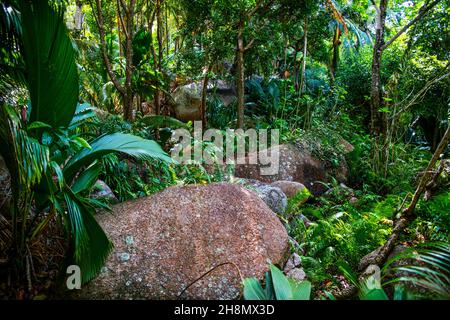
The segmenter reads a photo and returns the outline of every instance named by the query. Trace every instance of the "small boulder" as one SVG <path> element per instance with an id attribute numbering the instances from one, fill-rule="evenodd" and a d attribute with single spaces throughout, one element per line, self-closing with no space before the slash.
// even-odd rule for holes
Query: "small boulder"
<path id="1" fill-rule="evenodd" d="M 90 195 L 91 198 L 99 200 L 103 200 L 109 203 L 117 203 L 119 202 L 117 198 L 114 194 L 110 187 L 103 181 L 101 180 L 97 180 L 93 187 L 92 191 Z"/>
<path id="2" fill-rule="evenodd" d="M 288 198 L 292 198 L 299 194 L 300 193 L 309 194 L 309 192 L 305 186 L 301 183 L 293 181 L 287 181 L 283 180 L 281 181 L 277 181 L 272 183 L 271 185 L 279 188 L 285 193 Z M 304 203 L 308 200 L 309 196 L 305 196 L 303 203 Z"/>
<path id="3" fill-rule="evenodd" d="M 292 279 L 296 281 L 297 282 L 301 282 L 305 280 L 306 280 L 306 274 L 303 268 L 295 268 L 286 273 L 286 275 L 287 277 Z"/>
<path id="4" fill-rule="evenodd" d="M 174 109 L 176 118 L 183 121 L 190 121 L 201 120 L 201 106 L 203 82 L 199 81 L 178 87 L 172 94 L 172 97 L 174 102 L 173 109 Z M 215 81 L 211 80 L 207 87 L 208 96 L 214 94 L 221 100 L 225 107 L 227 107 L 235 101 L 236 97 L 233 87 L 227 84 L 225 81 L 221 80 Z"/>
<path id="5" fill-rule="evenodd" d="M 344 139 L 341 139 L 339 142 L 339 144 L 343 149 L 346 154 L 354 151 L 354 146 Z"/>
<path id="6" fill-rule="evenodd" d="M 298 282 L 304 281 L 306 278 L 306 274 L 302 267 L 301 266 L 301 258 L 297 253 L 293 253 L 287 261 L 283 270 L 287 277 L 288 277 Z"/>
<path id="7" fill-rule="evenodd" d="M 301 266 L 301 258 L 297 253 L 293 253 L 288 259 L 284 267 L 283 271 L 286 273 L 297 267 Z"/>
<path id="8" fill-rule="evenodd" d="M 201 84 L 197 83 L 193 83 L 179 87 L 172 93 L 172 97 L 174 101 L 174 108 L 175 114 L 178 119 L 182 121 L 193 121 L 201 119 Z"/>
<path id="9" fill-rule="evenodd" d="M 284 214 L 286 210 L 288 202 L 285 193 L 280 188 L 273 185 L 263 183 L 259 181 L 250 179 L 250 180 L 245 179 L 241 179 L 241 181 L 244 185 L 248 189 L 255 191 L 258 195 L 268 206 L 273 211 L 278 214 Z"/>

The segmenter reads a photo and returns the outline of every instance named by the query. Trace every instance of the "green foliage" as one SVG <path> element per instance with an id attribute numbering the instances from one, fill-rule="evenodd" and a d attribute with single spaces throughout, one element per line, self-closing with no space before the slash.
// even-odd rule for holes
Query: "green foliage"
<path id="1" fill-rule="evenodd" d="M 336 273 L 338 264 L 342 262 L 349 264 L 351 268 L 356 268 L 361 258 L 368 253 L 384 243 L 391 231 L 392 215 L 399 202 L 383 201 L 374 204 L 372 197 L 368 205 L 364 205 L 365 201 L 364 195 L 355 206 L 346 200 L 338 198 L 334 200 L 322 198 L 315 204 L 306 204 L 299 209 L 297 213 L 302 214 L 312 221 L 310 226 L 306 228 L 300 215 L 291 222 L 288 229 L 290 234 L 299 242 L 306 255 L 301 259 L 306 272 L 313 282 L 336 281 L 329 275 Z"/>
<path id="2" fill-rule="evenodd" d="M 83 167 L 88 165 L 97 159 L 107 154 L 114 152 L 121 152 L 138 159 L 147 160 L 157 159 L 168 162 L 172 162 L 171 158 L 165 154 L 156 142 L 131 135 L 119 133 L 116 133 L 99 137 L 90 143 L 90 148 L 86 148 L 71 158 L 66 164 L 64 171 L 66 176 L 69 180 L 73 179 L 78 171 Z"/>
<path id="3" fill-rule="evenodd" d="M 449 210 L 450 206 L 450 192 L 445 190 L 435 195 L 428 201 L 421 201 L 416 208 L 418 216 L 418 219 L 409 227 L 410 232 L 418 232 L 432 241 L 437 241 L 448 242 L 450 239 L 450 214 Z"/>
<path id="4" fill-rule="evenodd" d="M 26 261 L 30 258 L 29 244 L 45 230 L 51 218 L 57 215 L 64 226 L 70 247 L 69 259 L 81 267 L 83 282 L 89 281 L 98 273 L 111 249 L 112 245 L 94 218 L 95 207 L 107 207 L 100 202 L 85 197 L 99 175 L 98 160 L 109 153 L 120 152 L 141 159 L 158 159 L 168 162 L 172 161 L 162 150 L 156 142 L 121 133 L 101 136 L 91 141 L 87 135 L 83 136 L 83 130 L 96 117 L 92 107 L 86 104 L 77 106 L 78 94 L 78 79 L 73 48 L 65 27 L 61 7 L 56 7 L 46 1 L 38 1 L 32 4 L 24 0 L 19 7 L 22 15 L 23 47 L 16 48 L 18 54 L 23 54 L 27 67 L 27 85 L 29 89 L 31 112 L 30 123 L 26 125 L 26 117 L 20 118 L 14 109 L 2 103 L 0 133 L 2 137 L 2 152 L 13 180 L 13 205 L 7 218 L 11 219 L 11 234 L 12 242 L 10 246 L 11 261 L 18 266 L 17 272 L 22 272 Z M 34 210 L 36 217 L 30 215 Z"/>
<path id="5" fill-rule="evenodd" d="M 244 292 L 244 299 L 249 300 L 310 300 L 311 288 L 311 283 L 307 281 L 297 282 L 291 279 L 289 279 L 275 266 L 271 264 L 270 267 L 270 273 L 266 271 L 266 281 L 264 289 L 256 278 L 247 278 L 243 280 Z"/>
<path id="6" fill-rule="evenodd" d="M 152 39 L 152 38 L 151 34 L 144 29 L 140 29 L 140 30 L 136 32 L 132 40 L 133 56 L 133 64 L 134 66 L 138 66 L 145 58 L 145 57 L 149 51 L 150 46 Z"/>
<path id="7" fill-rule="evenodd" d="M 187 124 L 177 119 L 168 116 L 158 115 L 148 115 L 150 116 L 145 116 L 138 120 L 141 122 L 149 128 L 151 129 L 162 128 L 167 128 L 178 129 L 183 128 L 188 129 L 189 127 Z"/>
<path id="8" fill-rule="evenodd" d="M 21 14 L 22 28 L 22 43 L 21 52 L 25 61 L 27 84 L 31 101 L 31 112 L 30 121 L 41 121 L 54 127 L 67 126 L 71 120 L 77 104 L 79 92 L 77 68 L 75 62 L 75 53 L 63 20 L 63 11 L 60 7 L 52 9 L 46 0 L 35 1 L 31 7 L 29 0 L 23 0 L 18 2 Z"/>
<path id="9" fill-rule="evenodd" d="M 400 283 L 414 286 L 409 290 L 414 290 L 414 288 L 421 288 L 425 290 L 425 298 L 443 299 L 448 300 L 450 296 L 450 245 L 446 242 L 431 242 L 422 244 L 413 248 L 408 249 L 387 261 L 383 269 L 400 273 L 401 275 L 385 283 L 387 284 L 396 283 Z M 424 295 L 416 290 L 415 295 L 417 296 Z M 412 262 L 404 264 L 405 259 Z"/>

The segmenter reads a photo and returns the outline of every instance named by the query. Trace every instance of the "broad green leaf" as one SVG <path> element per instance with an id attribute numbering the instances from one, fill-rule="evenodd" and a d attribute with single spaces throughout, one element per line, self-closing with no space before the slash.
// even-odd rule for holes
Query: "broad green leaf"
<path id="1" fill-rule="evenodd" d="M 247 300 L 266 300 L 266 297 L 264 291 L 259 282 L 256 278 L 247 278 L 243 280 L 244 290 L 244 299 Z"/>
<path id="2" fill-rule="evenodd" d="M 82 104 L 77 104 L 76 108 L 75 113 L 69 125 L 69 129 L 74 129 L 78 126 L 84 123 L 86 120 L 91 119 L 96 119 L 98 114 L 94 111 L 98 109 L 92 106 L 88 103 L 84 103 Z"/>
<path id="3" fill-rule="evenodd" d="M 46 128 L 50 129 L 53 128 L 49 125 L 40 121 L 36 121 L 31 123 L 27 126 L 27 130 L 33 130 L 37 129 Z"/>
<path id="4" fill-rule="evenodd" d="M 85 203 L 83 199 L 74 194 L 70 190 L 66 190 L 63 194 L 67 206 L 68 216 L 66 220 L 69 229 L 71 233 L 71 238 L 73 254 L 73 262 L 80 267 L 82 276 L 82 282 L 86 283 L 98 274 L 105 263 L 106 259 L 112 248 L 112 244 L 109 240 L 104 232 L 93 216 L 94 210 Z"/>
<path id="5" fill-rule="evenodd" d="M 290 281 L 293 295 L 293 300 L 310 300 L 311 290 L 311 283 L 308 281 L 297 282 L 293 280 Z"/>
<path id="6" fill-rule="evenodd" d="M 277 300 L 291 300 L 293 299 L 293 295 L 290 282 L 289 281 L 285 275 L 275 266 L 271 264 L 270 267 L 275 294 Z"/>
<path id="7" fill-rule="evenodd" d="M 72 190 L 75 194 L 80 192 L 86 190 L 90 189 L 95 183 L 96 182 L 101 171 L 101 163 L 99 162 L 95 162 L 95 163 L 81 173 L 75 180 L 71 188 Z"/>
<path id="8" fill-rule="evenodd" d="M 275 300 L 274 289 L 271 274 L 268 272 L 266 272 L 265 275 L 266 282 L 265 289 L 265 295 L 266 293 L 267 300 Z"/>
<path id="9" fill-rule="evenodd" d="M 187 124 L 177 119 L 168 116 L 158 115 L 149 115 L 151 116 L 146 116 L 141 119 L 140 121 L 145 124 L 151 128 L 171 128 L 175 129 L 180 128 L 189 128 Z"/>
<path id="10" fill-rule="evenodd" d="M 71 181 L 79 170 L 83 167 L 89 165 L 94 161 L 107 154 L 114 152 L 120 152 L 139 159 L 148 160 L 157 159 L 168 162 L 174 162 L 161 148 L 155 141 L 145 139 L 128 134 L 116 133 L 114 134 L 102 136 L 98 138 L 91 143 L 91 149 L 84 149 L 72 157 L 66 165 L 64 172 L 67 181 Z"/>
<path id="11" fill-rule="evenodd" d="M 23 47 L 22 52 L 26 66 L 27 82 L 31 100 L 31 122 L 40 121 L 48 124 L 55 128 L 68 125 L 72 118 L 77 104 L 79 92 L 77 69 L 75 62 L 75 54 L 64 20 L 64 15 L 62 7 L 55 4 L 51 5 L 49 1 L 45 0 L 33 1 L 31 6 L 29 0 L 19 0 L 22 23 Z"/>
<path id="12" fill-rule="evenodd" d="M 373 289 L 363 293 L 361 297 L 361 300 L 389 300 L 388 296 L 386 294 L 383 289 Z"/>
<path id="13" fill-rule="evenodd" d="M 80 146 L 88 149 L 91 149 L 91 146 L 90 145 L 84 138 L 80 137 L 76 137 L 71 140 Z"/>

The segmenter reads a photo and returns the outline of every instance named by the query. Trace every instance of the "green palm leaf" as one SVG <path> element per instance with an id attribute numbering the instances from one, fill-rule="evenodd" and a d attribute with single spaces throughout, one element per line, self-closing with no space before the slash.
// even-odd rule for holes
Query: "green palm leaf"
<path id="1" fill-rule="evenodd" d="M 105 262 L 112 248 L 112 244 L 94 217 L 95 210 L 86 203 L 79 197 L 69 190 L 64 191 L 64 198 L 67 206 L 68 218 L 66 221 L 71 232 L 71 239 L 74 262 L 80 267 L 82 276 L 82 282 L 84 283 L 92 279 L 98 274 Z"/>
<path id="2" fill-rule="evenodd" d="M 47 0 L 20 0 L 19 5 L 22 21 L 22 37 L 23 47 L 22 51 L 27 71 L 27 83 L 30 95 L 32 108 L 30 120 L 44 122 L 54 127 L 67 126 L 70 122 L 74 114 L 78 99 L 79 91 L 77 69 L 75 62 L 75 53 L 63 19 L 63 10 L 55 5 L 51 6 Z"/>
<path id="3" fill-rule="evenodd" d="M 189 128 L 189 126 L 185 123 L 177 119 L 168 116 L 158 115 L 149 115 L 151 116 L 147 116 L 143 117 L 140 121 L 151 128 L 170 128 L 174 129 L 183 128 Z"/>
<path id="4" fill-rule="evenodd" d="M 18 51 L 22 44 L 22 28 L 20 14 L 13 2 L 8 3 L 4 3 L 0 3 L 0 41 L 4 50 L 0 50 L 0 87 L 2 94 L 10 91 L 12 87 L 25 84 L 25 71 L 22 59 Z"/>
<path id="5" fill-rule="evenodd" d="M 277 300 L 292 300 L 293 298 L 293 294 L 291 284 L 284 274 L 276 267 L 274 265 L 270 265 L 270 269 L 272 277 L 273 285 L 275 293 Z"/>
<path id="6" fill-rule="evenodd" d="M 257 279 L 253 277 L 254 278 L 247 278 L 243 280 L 244 290 L 244 299 L 247 300 L 267 300 L 267 298 L 266 294 L 261 286 L 261 285 Z"/>
<path id="7" fill-rule="evenodd" d="M 90 165 L 94 161 L 107 154 L 114 152 L 120 152 L 139 159 L 148 160 L 157 159 L 168 162 L 174 162 L 161 148 L 155 141 L 145 139 L 132 135 L 120 133 L 116 133 L 99 137 L 91 143 L 91 149 L 84 149 L 70 159 L 64 170 L 66 180 L 71 181 L 79 170 L 84 166 Z"/>

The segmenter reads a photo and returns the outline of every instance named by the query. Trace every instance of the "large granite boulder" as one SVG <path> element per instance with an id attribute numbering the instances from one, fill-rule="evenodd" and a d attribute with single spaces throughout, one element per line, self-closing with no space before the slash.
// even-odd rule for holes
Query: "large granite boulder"
<path id="1" fill-rule="evenodd" d="M 330 176 L 334 176 L 340 181 L 344 182 L 349 174 L 345 163 L 334 170 L 329 169 L 325 163 L 312 155 L 310 151 L 300 144 L 287 144 L 279 145 L 279 169 L 277 174 L 269 175 L 263 175 L 261 169 L 266 167 L 260 164 L 248 164 L 248 157 L 255 157 L 255 155 L 249 155 L 246 159 L 246 164 L 237 164 L 235 168 L 235 176 L 240 178 L 253 179 L 268 183 L 273 183 L 281 180 L 298 182 L 302 184 L 315 195 L 322 195 L 327 189 L 323 183 L 328 182 Z M 269 149 L 268 153 L 272 155 L 273 149 Z"/>
<path id="2" fill-rule="evenodd" d="M 182 187 L 172 187 L 152 196 L 113 206 L 113 213 L 98 213 L 97 219 L 114 244 L 114 249 L 100 275 L 75 294 L 77 298 L 100 299 L 229 299 L 239 298 L 241 286 L 241 276 L 262 278 L 267 270 L 269 261 L 282 265 L 287 257 L 288 245 L 288 236 L 283 226 L 276 216 L 254 192 L 238 185 L 221 183 L 208 185 L 194 185 Z M 189 284 L 193 284 L 183 294 L 179 296 Z"/>
<path id="3" fill-rule="evenodd" d="M 314 194 L 319 194 L 325 191 L 323 186 L 318 181 L 326 181 L 326 173 L 320 161 L 311 156 L 311 154 L 306 150 L 300 150 L 297 146 L 289 144 L 279 145 L 279 169 L 277 174 L 271 175 L 263 175 L 261 170 L 262 164 L 237 164 L 235 170 L 235 176 L 250 179 L 255 179 L 263 182 L 270 183 L 281 180 L 294 181 L 302 183 Z M 271 154 L 272 150 L 268 150 Z"/>

